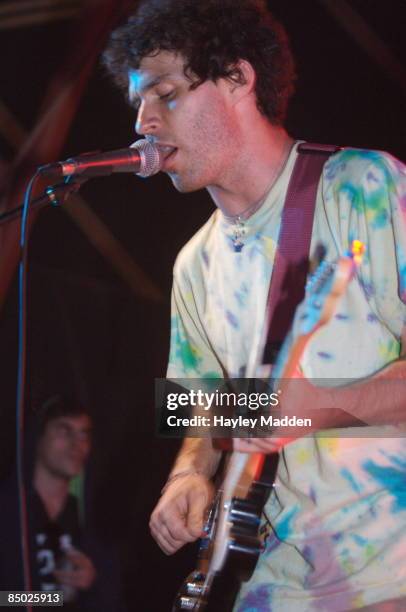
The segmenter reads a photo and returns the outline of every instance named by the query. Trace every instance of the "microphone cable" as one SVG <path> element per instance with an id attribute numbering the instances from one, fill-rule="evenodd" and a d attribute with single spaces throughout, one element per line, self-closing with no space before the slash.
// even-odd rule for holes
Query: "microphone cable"
<path id="1" fill-rule="evenodd" d="M 35 182 L 39 175 L 38 170 L 31 179 L 25 192 L 20 233 L 20 257 L 18 283 L 18 358 L 17 381 L 16 430 L 16 450 L 18 497 L 21 553 L 23 568 L 24 591 L 32 591 L 32 580 L 30 562 L 30 532 L 28 519 L 27 496 L 27 489 L 24 452 L 25 444 L 24 436 L 25 432 L 25 407 L 26 385 L 26 367 L 27 357 L 26 353 L 27 325 L 27 274 L 28 252 L 28 219 L 31 196 Z M 31 604 L 27 603 L 26 608 L 27 612 L 32 612 Z"/>

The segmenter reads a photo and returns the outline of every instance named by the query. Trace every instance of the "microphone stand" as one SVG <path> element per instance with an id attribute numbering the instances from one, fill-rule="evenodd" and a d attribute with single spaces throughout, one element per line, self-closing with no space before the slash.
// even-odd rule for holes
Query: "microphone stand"
<path id="1" fill-rule="evenodd" d="M 57 206 L 61 206 L 71 194 L 77 192 L 81 186 L 88 179 L 83 177 L 72 179 L 68 176 L 66 182 L 55 184 L 57 185 L 48 186 L 43 195 L 40 196 L 31 201 L 30 206 L 30 210 L 42 208 L 47 205 Z M 21 217 L 23 212 L 23 204 L 9 211 L 6 211 L 0 215 L 0 226 Z"/>
<path id="2" fill-rule="evenodd" d="M 29 591 L 32 587 L 32 572 L 30 558 L 30 529 L 28 515 L 26 478 L 24 454 L 24 430 L 26 353 L 26 312 L 27 308 L 26 301 L 27 288 L 26 284 L 27 264 L 27 222 L 31 204 L 38 208 L 48 204 L 56 206 L 62 205 L 72 192 L 76 192 L 87 179 L 82 177 L 78 179 L 68 176 L 63 183 L 47 187 L 43 195 L 30 202 L 31 191 L 39 173 L 37 171 L 30 181 L 26 191 L 25 200 L 23 205 L 5 213 L 0 216 L 0 225 L 21 217 L 21 237 L 20 241 L 21 255 L 19 269 L 19 322 L 17 392 L 16 428 L 16 441 L 18 500 L 22 564 L 24 589 Z M 28 602 L 25 607 L 28 612 L 32 612 L 32 605 Z"/>

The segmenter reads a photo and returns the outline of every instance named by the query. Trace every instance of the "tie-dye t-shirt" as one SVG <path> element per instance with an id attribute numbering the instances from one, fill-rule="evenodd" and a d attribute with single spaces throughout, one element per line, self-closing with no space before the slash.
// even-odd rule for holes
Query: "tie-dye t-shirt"
<path id="1" fill-rule="evenodd" d="M 371 428 L 369 438 L 364 427 L 362 439 L 357 429 L 317 434 L 296 440 L 282 450 L 275 487 L 265 508 L 264 549 L 252 579 L 242 587 L 235 612 L 339 611 L 359 608 L 368 604 L 406 595 L 406 441 L 401 437 L 388 438 L 390 430 Z M 311 247 L 312 256 L 318 244 L 323 243 L 331 262 L 347 251 L 352 240 L 356 238 L 364 242 L 366 249 L 364 260 L 331 321 L 313 339 L 303 355 L 301 367 L 308 378 L 348 379 L 368 376 L 399 357 L 401 333 L 406 321 L 406 171 L 403 165 L 388 154 L 365 150 L 345 149 L 331 157 L 324 168 L 318 191 Z M 180 252 L 174 270 L 171 347 L 168 374 L 172 378 L 243 377 L 261 335 L 266 298 L 274 259 L 284 199 L 297 152 L 294 146 L 285 167 L 261 208 L 238 228 L 218 210 Z M 236 233 L 242 234 L 243 248 L 238 252 L 234 247 Z"/>

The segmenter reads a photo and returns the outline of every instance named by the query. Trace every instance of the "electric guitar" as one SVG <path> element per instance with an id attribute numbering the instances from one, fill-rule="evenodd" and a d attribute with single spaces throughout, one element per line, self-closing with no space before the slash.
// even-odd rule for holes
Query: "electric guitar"
<path id="1" fill-rule="evenodd" d="M 209 511 L 205 529 L 205 536 L 201 541 L 197 569 L 188 576 L 177 595 L 172 612 L 191 610 L 198 612 L 231 612 L 241 584 L 251 578 L 261 551 L 259 528 L 263 508 L 267 500 L 277 468 L 278 454 L 266 455 L 260 453 L 250 454 L 239 452 L 232 452 L 227 463 L 225 477 Z M 300 359 L 307 344 L 315 333 L 331 319 L 341 297 L 345 292 L 362 258 L 364 247 L 359 241 L 353 241 L 350 255 L 341 257 L 334 263 L 322 262 L 307 284 L 305 298 L 296 310 L 290 339 L 285 341 L 272 372 L 272 380 L 294 378 Z M 285 438 L 286 444 L 293 439 Z"/>

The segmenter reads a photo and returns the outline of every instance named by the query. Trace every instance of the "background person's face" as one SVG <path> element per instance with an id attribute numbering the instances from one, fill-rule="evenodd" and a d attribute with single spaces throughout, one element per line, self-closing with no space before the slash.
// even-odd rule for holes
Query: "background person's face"
<path id="1" fill-rule="evenodd" d="M 163 51 L 156 55 L 144 58 L 138 70 L 129 72 L 129 98 L 138 109 L 136 128 L 138 134 L 146 136 L 151 141 L 168 145 L 163 151 L 166 158 L 163 169 L 170 177 L 175 187 L 181 192 L 192 191 L 213 185 L 221 185 L 224 176 L 233 159 L 238 131 L 236 127 L 234 112 L 228 94 L 230 84 L 221 78 L 217 83 L 208 80 L 195 89 L 190 89 L 191 81 L 184 75 L 184 59 L 179 55 Z"/>
<path id="2" fill-rule="evenodd" d="M 38 444 L 37 453 L 37 461 L 47 470 L 54 475 L 62 478 L 69 479 L 78 474 L 81 470 L 90 452 L 91 440 L 91 421 L 88 415 L 84 414 L 77 416 L 64 416 L 53 419 L 48 422 Z"/>

